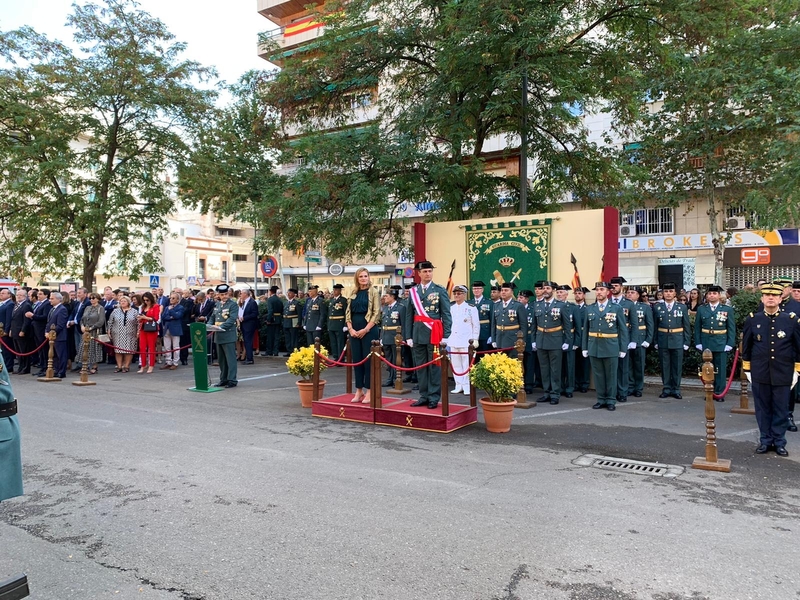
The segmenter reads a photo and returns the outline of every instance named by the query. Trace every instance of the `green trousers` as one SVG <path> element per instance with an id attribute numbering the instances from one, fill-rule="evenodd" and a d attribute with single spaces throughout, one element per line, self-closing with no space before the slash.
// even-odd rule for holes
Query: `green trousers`
<path id="1" fill-rule="evenodd" d="M 220 369 L 220 383 L 223 385 L 230 382 L 237 383 L 238 365 L 236 357 L 235 341 L 229 343 L 217 344 L 217 350 Z"/>
<path id="2" fill-rule="evenodd" d="M 600 404 L 607 405 L 615 405 L 617 396 L 617 374 L 619 357 L 602 358 L 591 357 L 591 367 L 594 379 L 597 395 L 597 400 Z"/>

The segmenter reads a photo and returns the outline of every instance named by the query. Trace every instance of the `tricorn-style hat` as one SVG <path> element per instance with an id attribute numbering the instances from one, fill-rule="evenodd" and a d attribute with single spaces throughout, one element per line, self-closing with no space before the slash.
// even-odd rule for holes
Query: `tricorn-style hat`
<path id="1" fill-rule="evenodd" d="M 721 293 L 724 289 L 720 286 L 716 285 L 712 285 L 708 288 L 708 292 L 714 292 Z"/>
<path id="2" fill-rule="evenodd" d="M 589 288 L 583 286 L 579 288 L 575 288 L 574 292 L 581 291 L 585 294 L 590 292 Z"/>
<path id="3" fill-rule="evenodd" d="M 535 295 L 533 291 L 531 290 L 523 290 L 518 294 L 520 295 L 529 298 L 533 297 Z"/>
<path id="4" fill-rule="evenodd" d="M 512 290 L 516 288 L 516 285 L 512 282 L 505 282 L 499 287 L 509 289 L 513 289 Z"/>
<path id="5" fill-rule="evenodd" d="M 344 287 L 341 283 L 337 283 L 333 285 L 333 289 L 340 289 L 340 290 L 344 288 Z"/>
<path id="6" fill-rule="evenodd" d="M 607 282 L 603 281 L 598 281 L 597 283 L 596 281 L 594 288 L 595 290 L 599 288 L 604 288 L 608 289 L 609 288 L 609 284 Z"/>
<path id="7" fill-rule="evenodd" d="M 567 284 L 563 284 L 556 287 L 557 290 L 566 291 L 571 291 L 572 288 L 568 285 Z"/>
<path id="8" fill-rule="evenodd" d="M 676 285 L 673 283 L 665 283 L 662 288 L 662 290 L 676 290 Z"/>
<path id="9" fill-rule="evenodd" d="M 624 277 L 620 276 L 616 276 L 611 278 L 609 283 L 614 284 L 624 284 L 626 283 L 626 279 Z"/>
<path id="10" fill-rule="evenodd" d="M 296 288 L 290 288 L 289 287 L 288 292 L 292 292 L 292 293 L 296 294 L 298 293 L 298 289 Z"/>
<path id="11" fill-rule="evenodd" d="M 484 288 L 485 286 L 484 282 L 480 280 L 477 280 L 472 283 L 472 287 L 480 287 Z"/>
<path id="12" fill-rule="evenodd" d="M 279 287 L 274 285 L 270 287 L 270 292 L 273 293 L 277 293 L 279 289 Z"/>
<path id="13" fill-rule="evenodd" d="M 433 264 L 429 261 L 421 261 L 417 263 L 416 264 L 414 268 L 417 270 L 429 269 L 433 269 L 435 268 Z"/>
<path id="14" fill-rule="evenodd" d="M 231 288 L 228 284 L 220 284 L 216 286 L 215 291 L 219 293 L 224 293 L 228 292 Z"/>

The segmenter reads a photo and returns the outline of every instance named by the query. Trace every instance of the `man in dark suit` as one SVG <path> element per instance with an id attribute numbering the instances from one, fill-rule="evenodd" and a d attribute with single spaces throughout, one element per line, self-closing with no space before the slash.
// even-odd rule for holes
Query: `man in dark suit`
<path id="1" fill-rule="evenodd" d="M 283 303 L 278 295 L 278 286 L 271 286 L 267 303 L 267 310 L 266 319 L 267 331 L 265 352 L 262 352 L 262 356 L 278 356 L 283 313 Z"/>
<path id="2" fill-rule="evenodd" d="M 90 304 L 86 287 L 82 287 L 77 290 L 76 297 L 77 301 L 72 312 L 69 316 L 67 323 L 67 327 L 74 340 L 76 349 L 80 347 L 81 331 L 80 322 L 83 312 Z M 72 372 L 77 372 L 81 370 L 80 363 L 80 357 L 76 355 L 73 364 Z"/>
<path id="3" fill-rule="evenodd" d="M 61 304 L 62 296 L 60 292 L 51 292 L 50 297 L 50 301 L 51 309 L 46 324 L 46 332 L 50 332 L 55 325 L 56 336 L 55 343 L 54 372 L 54 376 L 62 379 L 66 377 L 67 357 L 67 335 L 68 312 L 66 307 Z"/>
<path id="4" fill-rule="evenodd" d="M 240 309 L 240 324 L 245 352 L 245 359 L 244 364 L 249 365 L 254 364 L 253 348 L 255 335 L 259 324 L 259 317 L 258 306 L 250 291 L 245 289 L 240 291 L 240 297 L 242 301 L 242 305 Z"/>
<path id="5" fill-rule="evenodd" d="M 51 308 L 49 301 L 50 290 L 45 289 L 37 290 L 37 300 L 30 312 L 25 315 L 31 319 L 33 335 L 33 348 L 39 347 L 45 339 L 45 328 L 49 312 Z M 38 377 L 44 376 L 47 367 L 48 353 L 49 349 L 47 343 L 40 348 L 37 356 L 35 357 L 38 364 L 39 372 L 34 375 Z"/>
<path id="6" fill-rule="evenodd" d="M 0 324 L 1 322 L 7 336 L 10 331 L 12 313 L 15 303 L 8 288 L 0 288 Z M 11 372 L 14 368 L 14 362 L 15 358 L 12 350 L 4 345 L 2 345 L 2 355 L 7 369 Z"/>
<path id="7" fill-rule="evenodd" d="M 181 365 L 188 365 L 188 359 L 190 339 L 190 333 L 189 328 L 192 317 L 194 305 L 194 298 L 191 290 L 187 289 L 182 292 L 182 298 L 180 303 L 184 308 L 184 312 L 182 318 L 182 333 L 180 339 L 180 357 Z"/>
<path id="8" fill-rule="evenodd" d="M 21 289 L 16 291 L 16 297 L 17 301 L 12 310 L 10 336 L 13 346 L 18 358 L 18 367 L 15 374 L 30 374 L 31 357 L 25 355 L 34 348 L 31 346 L 32 334 L 31 319 L 25 315 L 31 311 L 32 305 L 28 299 L 28 295 L 25 290 Z"/>

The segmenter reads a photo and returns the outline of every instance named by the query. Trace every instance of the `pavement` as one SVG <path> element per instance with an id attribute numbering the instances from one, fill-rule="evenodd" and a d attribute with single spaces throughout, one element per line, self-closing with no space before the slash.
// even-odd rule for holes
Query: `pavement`
<path id="1" fill-rule="evenodd" d="M 800 545 L 800 437 L 788 433 L 790 458 L 752 454 L 758 436 L 753 416 L 730 414 L 734 402 L 716 403 L 719 457 L 732 460 L 731 474 L 689 469 L 706 448 L 702 390 L 685 385 L 683 400 L 656 398 L 661 389 L 648 387 L 643 398 L 632 398 L 614 412 L 591 410 L 592 393 L 517 412 L 509 434 L 491 434 L 479 423 L 447 435 L 315 418 L 303 407 L 283 359 L 259 358 L 253 366 L 239 366 L 239 387 L 210 394 L 190 392 L 194 376 L 189 368 L 145 374 L 115 374 L 109 365 L 90 378 L 97 386 L 75 387 L 68 382 L 39 384 L 33 377 L 15 376 L 12 380 L 20 404 L 26 495 L 0 504 L 0 578 L 25 571 L 31 580 L 32 598 L 60 600 L 106 598 L 203 600 L 241 598 L 297 599 L 664 600 L 800 598 L 800 582 L 794 554 Z M 585 453 L 676 465 L 687 470 L 670 479 L 575 465 L 574 461 Z M 344 369 L 327 369 L 325 395 L 344 394 Z"/>

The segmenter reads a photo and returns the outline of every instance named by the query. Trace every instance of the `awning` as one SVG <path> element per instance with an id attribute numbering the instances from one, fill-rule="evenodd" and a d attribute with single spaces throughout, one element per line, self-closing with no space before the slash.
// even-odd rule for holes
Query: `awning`
<path id="1" fill-rule="evenodd" d="M 619 272 L 626 280 L 626 286 L 637 285 L 641 286 L 648 285 L 658 285 L 658 272 L 657 259 L 647 259 L 639 258 L 632 260 L 619 259 Z"/>

